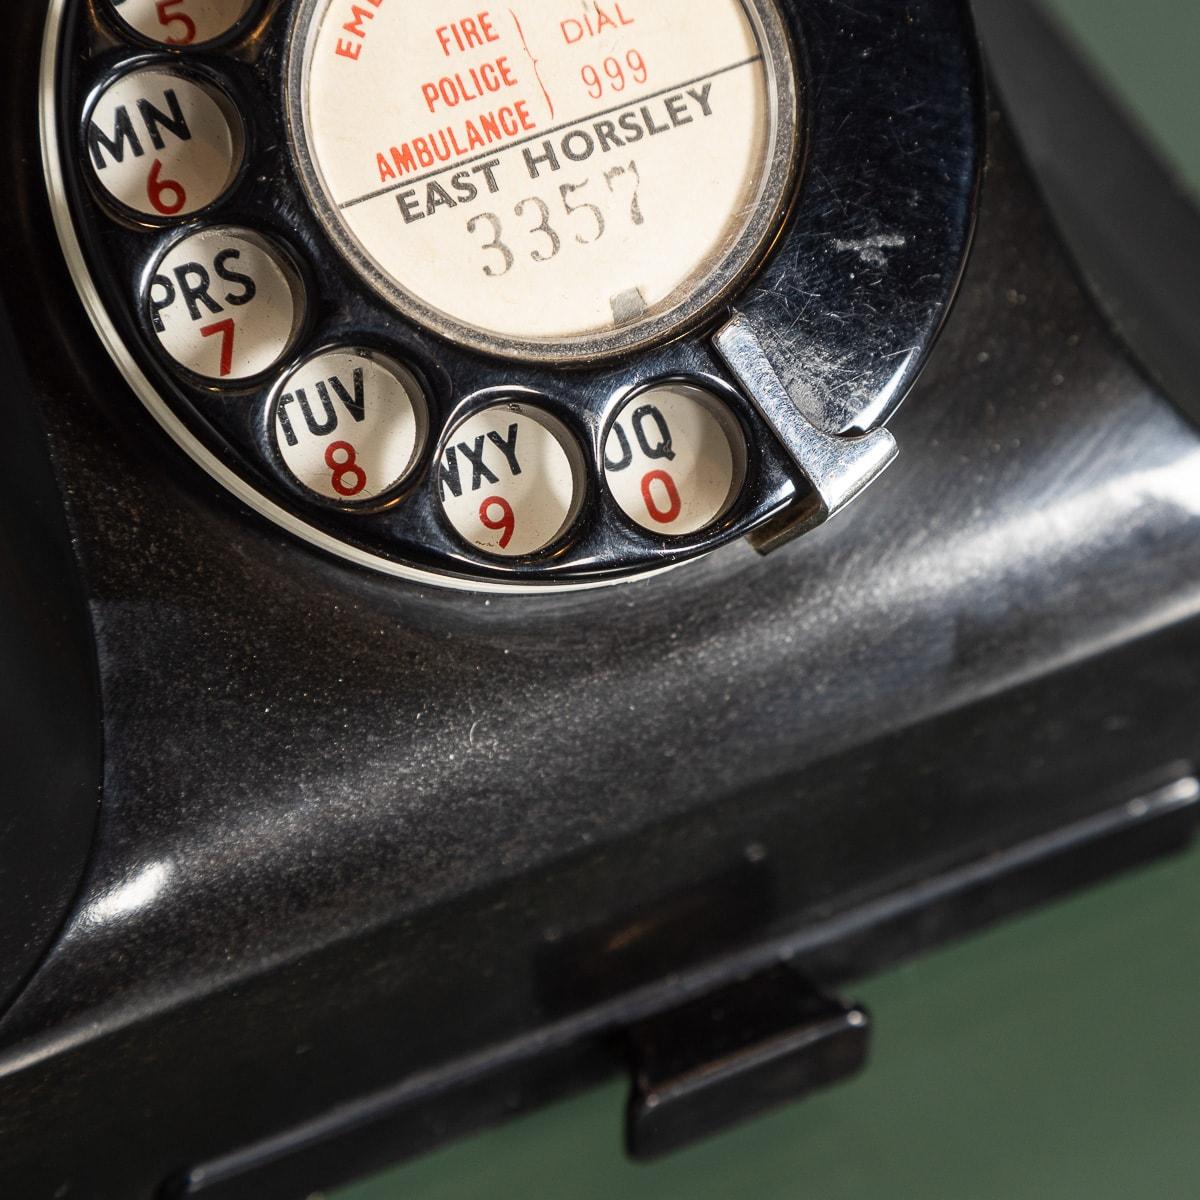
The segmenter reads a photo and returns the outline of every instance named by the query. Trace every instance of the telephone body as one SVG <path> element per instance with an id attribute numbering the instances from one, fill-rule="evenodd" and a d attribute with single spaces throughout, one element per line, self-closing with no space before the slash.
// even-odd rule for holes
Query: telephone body
<path id="1" fill-rule="evenodd" d="M 622 1063 L 629 1029 L 785 959 L 821 986 L 837 985 L 1017 907 L 1184 842 L 1194 825 L 1196 579 L 1195 428 L 1135 361 L 1079 278 L 986 83 L 965 4 L 757 0 L 490 7 L 331 0 L 50 0 L 10 15 L 0 352 L 7 363 L 3 649 L 12 817 L 0 872 L 0 1176 L 22 1196 L 300 1196 L 592 1080 Z"/>

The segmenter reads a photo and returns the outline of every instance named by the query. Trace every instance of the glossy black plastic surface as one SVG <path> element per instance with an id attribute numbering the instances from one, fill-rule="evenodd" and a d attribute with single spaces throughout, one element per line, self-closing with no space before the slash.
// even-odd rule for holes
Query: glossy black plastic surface
<path id="1" fill-rule="evenodd" d="M 0 302 L 0 411 L 4 418 L 0 444 L 0 788 L 0 1012 L 33 968 L 63 921 L 83 873 L 98 812 L 101 770 L 101 716 L 92 631 L 63 512 L 59 487 L 51 468 L 38 403 L 4 308 Z"/>
<path id="2" fill-rule="evenodd" d="M 627 1145 L 634 1158 L 656 1158 L 859 1072 L 866 1062 L 869 1040 L 869 1019 L 866 1011 L 817 991 L 792 968 L 782 965 L 722 988 L 633 1025 L 629 1033 L 634 1083 L 627 1113 Z"/>
<path id="3" fill-rule="evenodd" d="M 64 25 L 61 133 L 72 205 L 106 306 L 148 377 L 205 445 L 300 519 L 375 555 L 454 574 L 508 581 L 596 578 L 662 567 L 735 540 L 782 511 L 805 485 L 745 399 L 736 392 L 708 341 L 721 312 L 671 344 L 570 372 L 467 353 L 402 319 L 349 269 L 310 210 L 288 153 L 282 100 L 286 40 L 293 4 L 273 3 L 242 38 L 215 48 L 151 55 L 147 61 L 177 58 L 218 77 L 250 120 L 250 165 L 230 195 L 188 229 L 211 223 L 242 225 L 272 236 L 306 267 L 310 309 L 305 336 L 293 359 L 332 342 L 378 345 L 415 369 L 428 388 L 434 427 L 423 465 L 401 502 L 376 513 L 348 512 L 313 500 L 278 468 L 266 406 L 276 374 L 254 387 L 224 391 L 194 384 L 165 368 L 137 317 L 141 282 L 148 267 L 179 228 L 116 222 L 92 196 L 81 161 L 79 120 L 89 95 L 144 50 L 113 41 L 109 25 L 80 0 L 71 0 Z M 765 265 L 732 297 L 800 360 L 821 409 L 811 417 L 834 432 L 878 424 L 894 412 L 914 381 L 952 299 L 969 245 L 981 158 L 979 74 L 970 20 L 959 0 L 920 0 L 906 5 L 901 19 L 892 0 L 868 0 L 850 7 L 832 0 L 786 0 L 784 8 L 801 62 L 805 137 L 794 204 Z M 578 436 L 592 465 L 583 513 L 569 543 L 532 561 L 497 562 L 464 550 L 442 518 L 436 495 L 440 432 L 507 392 L 535 398 Z M 616 409 L 640 386 L 678 376 L 704 383 L 729 404 L 745 428 L 750 455 L 746 486 L 717 526 L 684 538 L 659 538 L 623 519 L 598 481 L 603 441 Z"/>
<path id="4" fill-rule="evenodd" d="M 48 427 L 94 627 L 106 716 L 104 806 L 90 869 L 63 935 L 0 1022 L 0 1180 L 13 1196 L 152 1200 L 165 1184 L 210 1197 L 298 1197 L 619 1068 L 625 1027 L 789 953 L 820 984 L 846 978 L 1182 840 L 1194 819 L 1200 735 L 1200 435 L 1129 361 L 1076 279 L 996 116 L 978 243 L 959 303 L 896 430 L 906 454 L 841 521 L 763 560 L 740 544 L 675 574 L 604 593 L 493 599 L 404 586 L 320 557 L 240 506 L 168 443 L 117 375 L 71 295 L 36 176 L 35 84 L 39 13 L 13 10 L 0 187 L 5 295 L 14 342 Z"/>
<path id="5" fill-rule="evenodd" d="M 1195 265 L 1200 259 L 1200 228 L 1193 191 L 1162 158 L 1092 65 L 1082 61 L 1069 35 L 1033 0 L 977 0 L 976 10 L 994 62 L 1004 78 L 1006 102 L 1042 188 L 1056 214 L 1061 233 L 1116 328 L 1174 402 L 1200 423 L 1200 278 Z"/>
<path id="6" fill-rule="evenodd" d="M 817 924 L 833 930 L 822 970 L 853 974 L 881 956 L 851 914 L 884 927 L 901 893 L 918 903 L 929 878 L 992 861 L 1007 848 L 1113 808 L 1187 772 L 1200 729 L 1194 665 L 1200 649 L 1200 438 L 1128 363 L 1075 281 L 1004 138 L 996 135 L 977 250 L 965 290 L 917 395 L 895 426 L 909 453 L 842 521 L 763 561 L 740 545 L 688 570 L 616 592 L 510 600 L 423 592 L 328 562 L 247 513 L 168 446 L 96 346 L 48 245 L 48 216 L 34 192 L 4 207 L 5 239 L 27 298 L 12 314 L 70 491 L 70 513 L 96 621 L 108 720 L 104 815 L 87 887 L 64 937 L 0 1026 L 3 1175 L 24 1195 L 150 1196 L 166 1177 L 261 1141 L 253 1160 L 276 1164 L 243 1194 L 291 1195 L 275 1160 L 313 1129 L 306 1186 L 321 1184 L 613 1068 L 605 1035 L 637 995 L 653 1007 L 663 978 Z M 363 1125 L 333 1173 L 320 1131 L 355 1122 L 356 1104 L 386 1091 L 400 1124 Z M 663 931 L 652 955 L 604 956 L 602 930 Z M 531 1057 L 517 1079 L 485 1073 L 540 1047 L 570 1050 L 566 1074 Z M 429 1090 L 475 1079 L 448 1117 Z M 1024 892 L 985 896 L 990 913 L 1020 902 Z M 19 124 L 13 150 L 31 153 L 33 129 Z"/>

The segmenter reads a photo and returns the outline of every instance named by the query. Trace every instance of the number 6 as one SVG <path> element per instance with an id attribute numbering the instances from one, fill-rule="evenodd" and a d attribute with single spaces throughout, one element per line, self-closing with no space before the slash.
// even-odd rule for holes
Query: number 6
<path id="1" fill-rule="evenodd" d="M 181 212 L 187 203 L 187 193 L 180 182 L 161 178 L 162 161 L 156 159 L 150 172 L 147 185 L 147 195 L 152 206 L 163 215 L 172 216 Z M 169 192 L 175 199 L 168 203 L 163 197 Z"/>

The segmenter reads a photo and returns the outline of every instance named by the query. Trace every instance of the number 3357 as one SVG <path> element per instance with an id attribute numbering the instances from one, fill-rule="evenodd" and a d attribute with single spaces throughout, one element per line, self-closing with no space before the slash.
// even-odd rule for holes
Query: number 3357
<path id="1" fill-rule="evenodd" d="M 545 263 L 557 257 L 567 236 L 583 247 L 601 240 L 608 228 L 609 220 L 600 206 L 588 199 L 590 178 L 576 184 L 564 183 L 557 189 L 562 215 L 556 215 L 546 201 L 538 197 L 528 197 L 514 205 L 513 214 L 522 223 L 520 252 L 536 263 Z M 483 273 L 492 278 L 506 275 L 517 261 L 518 251 L 513 250 L 500 215 L 485 211 L 467 221 L 467 232 L 473 235 L 490 234 L 490 239 L 481 248 L 489 254 L 482 266 Z M 640 178 L 636 161 L 624 166 L 616 166 L 604 171 L 603 180 L 608 194 L 615 197 L 623 191 L 629 196 L 629 221 L 636 227 L 646 223 L 639 201 Z"/>

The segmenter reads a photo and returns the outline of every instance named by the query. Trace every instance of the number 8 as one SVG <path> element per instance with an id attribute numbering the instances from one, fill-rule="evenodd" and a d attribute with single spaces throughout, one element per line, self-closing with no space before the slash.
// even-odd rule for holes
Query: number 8
<path id="1" fill-rule="evenodd" d="M 365 490 L 368 482 L 366 473 L 358 463 L 356 448 L 346 441 L 338 441 L 329 445 L 325 452 L 325 463 L 332 473 L 331 483 L 335 491 L 340 495 L 347 498 L 355 497 Z"/>

